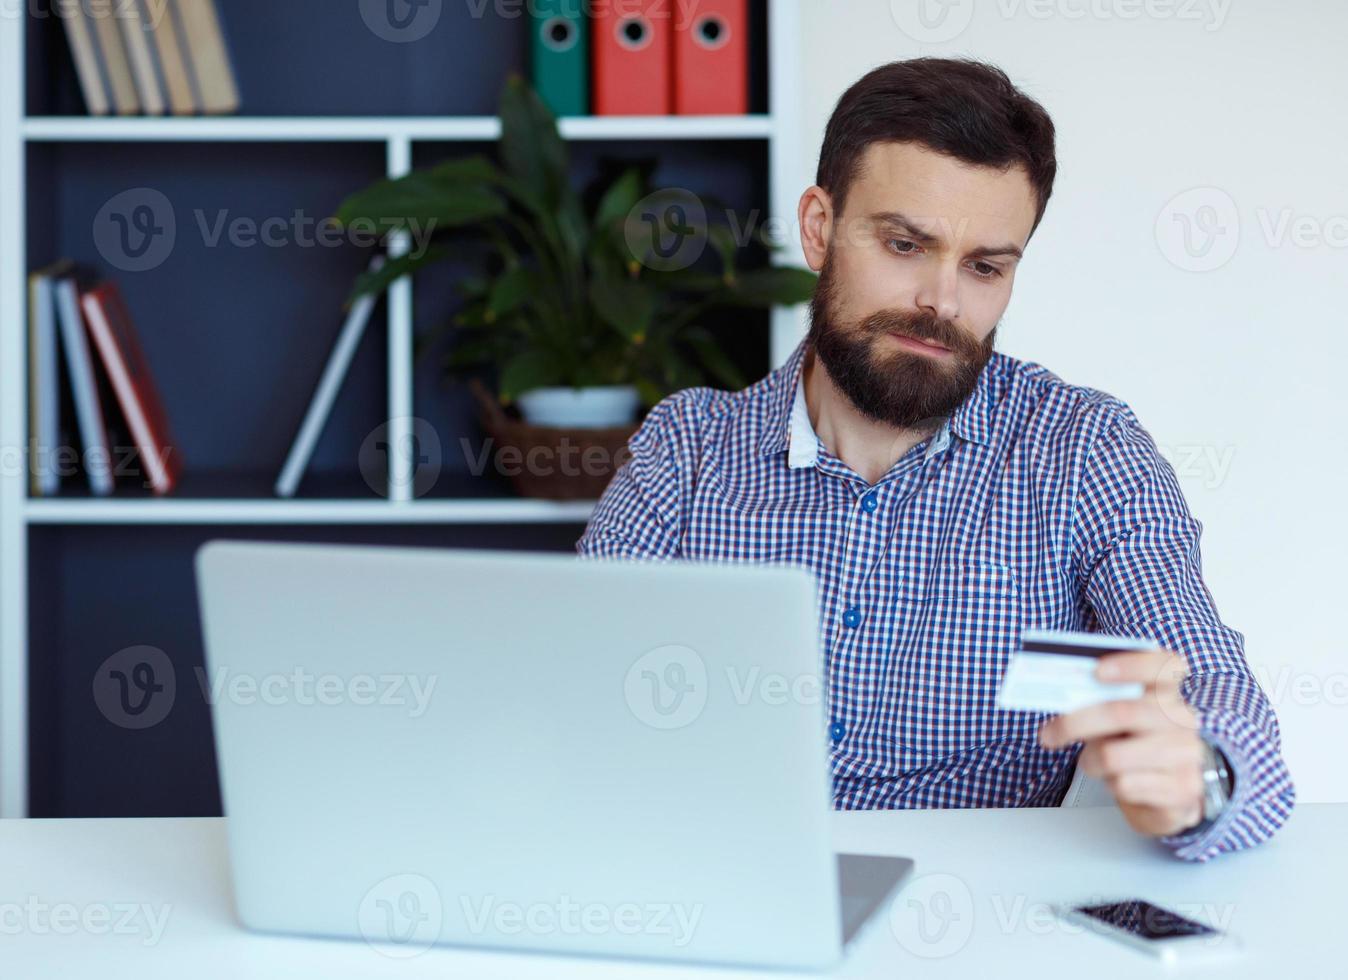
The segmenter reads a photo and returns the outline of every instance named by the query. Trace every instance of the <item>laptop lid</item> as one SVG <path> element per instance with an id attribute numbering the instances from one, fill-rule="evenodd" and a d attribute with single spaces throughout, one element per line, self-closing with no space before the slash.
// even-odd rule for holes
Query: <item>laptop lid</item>
<path id="1" fill-rule="evenodd" d="M 582 561 L 570 556 L 340 546 L 211 542 L 197 556 L 207 673 L 239 916 L 247 927 L 304 934 L 364 937 L 394 955 L 410 955 L 435 942 L 543 951 L 802 967 L 826 966 L 840 956 L 837 873 L 830 843 L 830 789 L 813 579 L 800 568 Z"/>

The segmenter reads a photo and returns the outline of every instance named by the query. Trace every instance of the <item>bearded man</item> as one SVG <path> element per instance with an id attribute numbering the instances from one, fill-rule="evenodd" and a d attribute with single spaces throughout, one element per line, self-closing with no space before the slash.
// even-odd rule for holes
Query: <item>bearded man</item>
<path id="1" fill-rule="evenodd" d="M 1274 712 L 1246 664 L 1242 635 L 1222 622 L 1201 574 L 1198 523 L 1187 507 L 1173 471 L 1126 403 L 994 350 L 996 327 L 1009 303 L 1017 267 L 1047 207 L 1056 172 L 1053 125 L 1046 111 L 994 67 L 973 61 L 924 58 L 877 67 L 844 93 L 827 125 L 816 180 L 800 197 L 798 220 L 805 258 L 820 275 L 807 335 L 783 365 L 743 392 L 685 389 L 656 404 L 630 442 L 631 456 L 605 491 L 576 549 L 584 557 L 791 563 L 810 568 L 818 584 L 834 794 L 837 808 L 1047 806 L 1061 803 L 1077 767 L 1106 783 L 1130 825 L 1183 859 L 1200 861 L 1263 841 L 1285 821 L 1295 801 Z M 1098 679 L 1143 684 L 1143 695 L 1053 715 L 997 708 L 998 683 L 1027 629 L 1075 630 L 1153 639 L 1158 648 L 1101 657 Z"/>

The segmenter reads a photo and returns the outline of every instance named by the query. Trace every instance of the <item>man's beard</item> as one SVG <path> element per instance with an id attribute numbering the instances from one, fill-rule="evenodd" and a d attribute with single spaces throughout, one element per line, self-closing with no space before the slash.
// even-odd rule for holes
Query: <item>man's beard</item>
<path id="1" fill-rule="evenodd" d="M 807 339 L 832 381 L 860 413 L 871 419 L 903 429 L 925 430 L 934 429 L 967 399 L 992 354 L 996 328 L 981 342 L 953 323 L 925 311 L 879 310 L 857 323 L 839 323 L 835 315 L 837 300 L 830 254 L 825 260 L 810 307 L 810 327 Z M 903 348 L 887 336 L 890 331 L 946 347 L 952 353 L 933 357 Z"/>

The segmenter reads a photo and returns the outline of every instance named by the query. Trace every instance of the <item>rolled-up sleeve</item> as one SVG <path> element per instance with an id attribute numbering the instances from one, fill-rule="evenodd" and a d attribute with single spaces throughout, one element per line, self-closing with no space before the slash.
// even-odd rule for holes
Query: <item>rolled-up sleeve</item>
<path id="1" fill-rule="evenodd" d="M 1296 793 L 1281 752 L 1280 730 L 1273 708 L 1246 663 L 1243 635 L 1223 623 L 1202 577 L 1199 541 L 1203 526 L 1189 511 L 1172 468 L 1127 405 L 1114 404 L 1083 466 L 1073 525 L 1073 561 L 1082 590 L 1104 633 L 1151 638 L 1186 657 L 1189 673 L 1181 685 L 1181 694 L 1199 719 L 1201 735 L 1225 755 L 1234 773 L 1233 795 L 1216 822 L 1206 827 L 1158 839 L 1180 859 L 1201 861 L 1258 844 L 1273 834 L 1290 816 Z"/>

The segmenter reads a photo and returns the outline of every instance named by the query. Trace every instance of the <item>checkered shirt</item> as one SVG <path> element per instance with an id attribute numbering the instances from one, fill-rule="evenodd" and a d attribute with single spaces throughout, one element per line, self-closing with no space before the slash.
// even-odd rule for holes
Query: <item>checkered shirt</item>
<path id="1" fill-rule="evenodd" d="M 1201 721 L 1200 734 L 1226 755 L 1235 774 L 1234 795 L 1214 825 L 1160 840 L 1180 858 L 1199 861 L 1256 844 L 1271 835 L 1289 816 L 1296 794 L 1280 751 L 1279 722 L 1243 657 L 1243 634 L 1223 624 L 1200 572 L 1200 522 L 1190 514 L 1172 468 L 1126 404 L 1105 392 L 1067 383 L 1041 365 L 994 352 L 970 395 L 934 434 L 912 448 L 872 485 L 821 444 L 809 421 L 801 377 L 806 345 L 803 340 L 784 365 L 739 393 L 700 387 L 676 392 L 655 405 L 629 443 L 632 455 L 611 480 L 576 547 L 582 557 L 789 563 L 808 567 L 818 581 L 820 637 L 825 655 L 835 807 L 844 808 L 1055 806 L 1065 798 L 1081 745 L 1051 752 L 1038 746 L 1037 731 L 1048 715 L 999 710 L 994 702 L 1001 677 L 1024 629 L 1086 630 L 1153 639 L 1186 657 L 1190 671 L 1181 692 Z"/>

